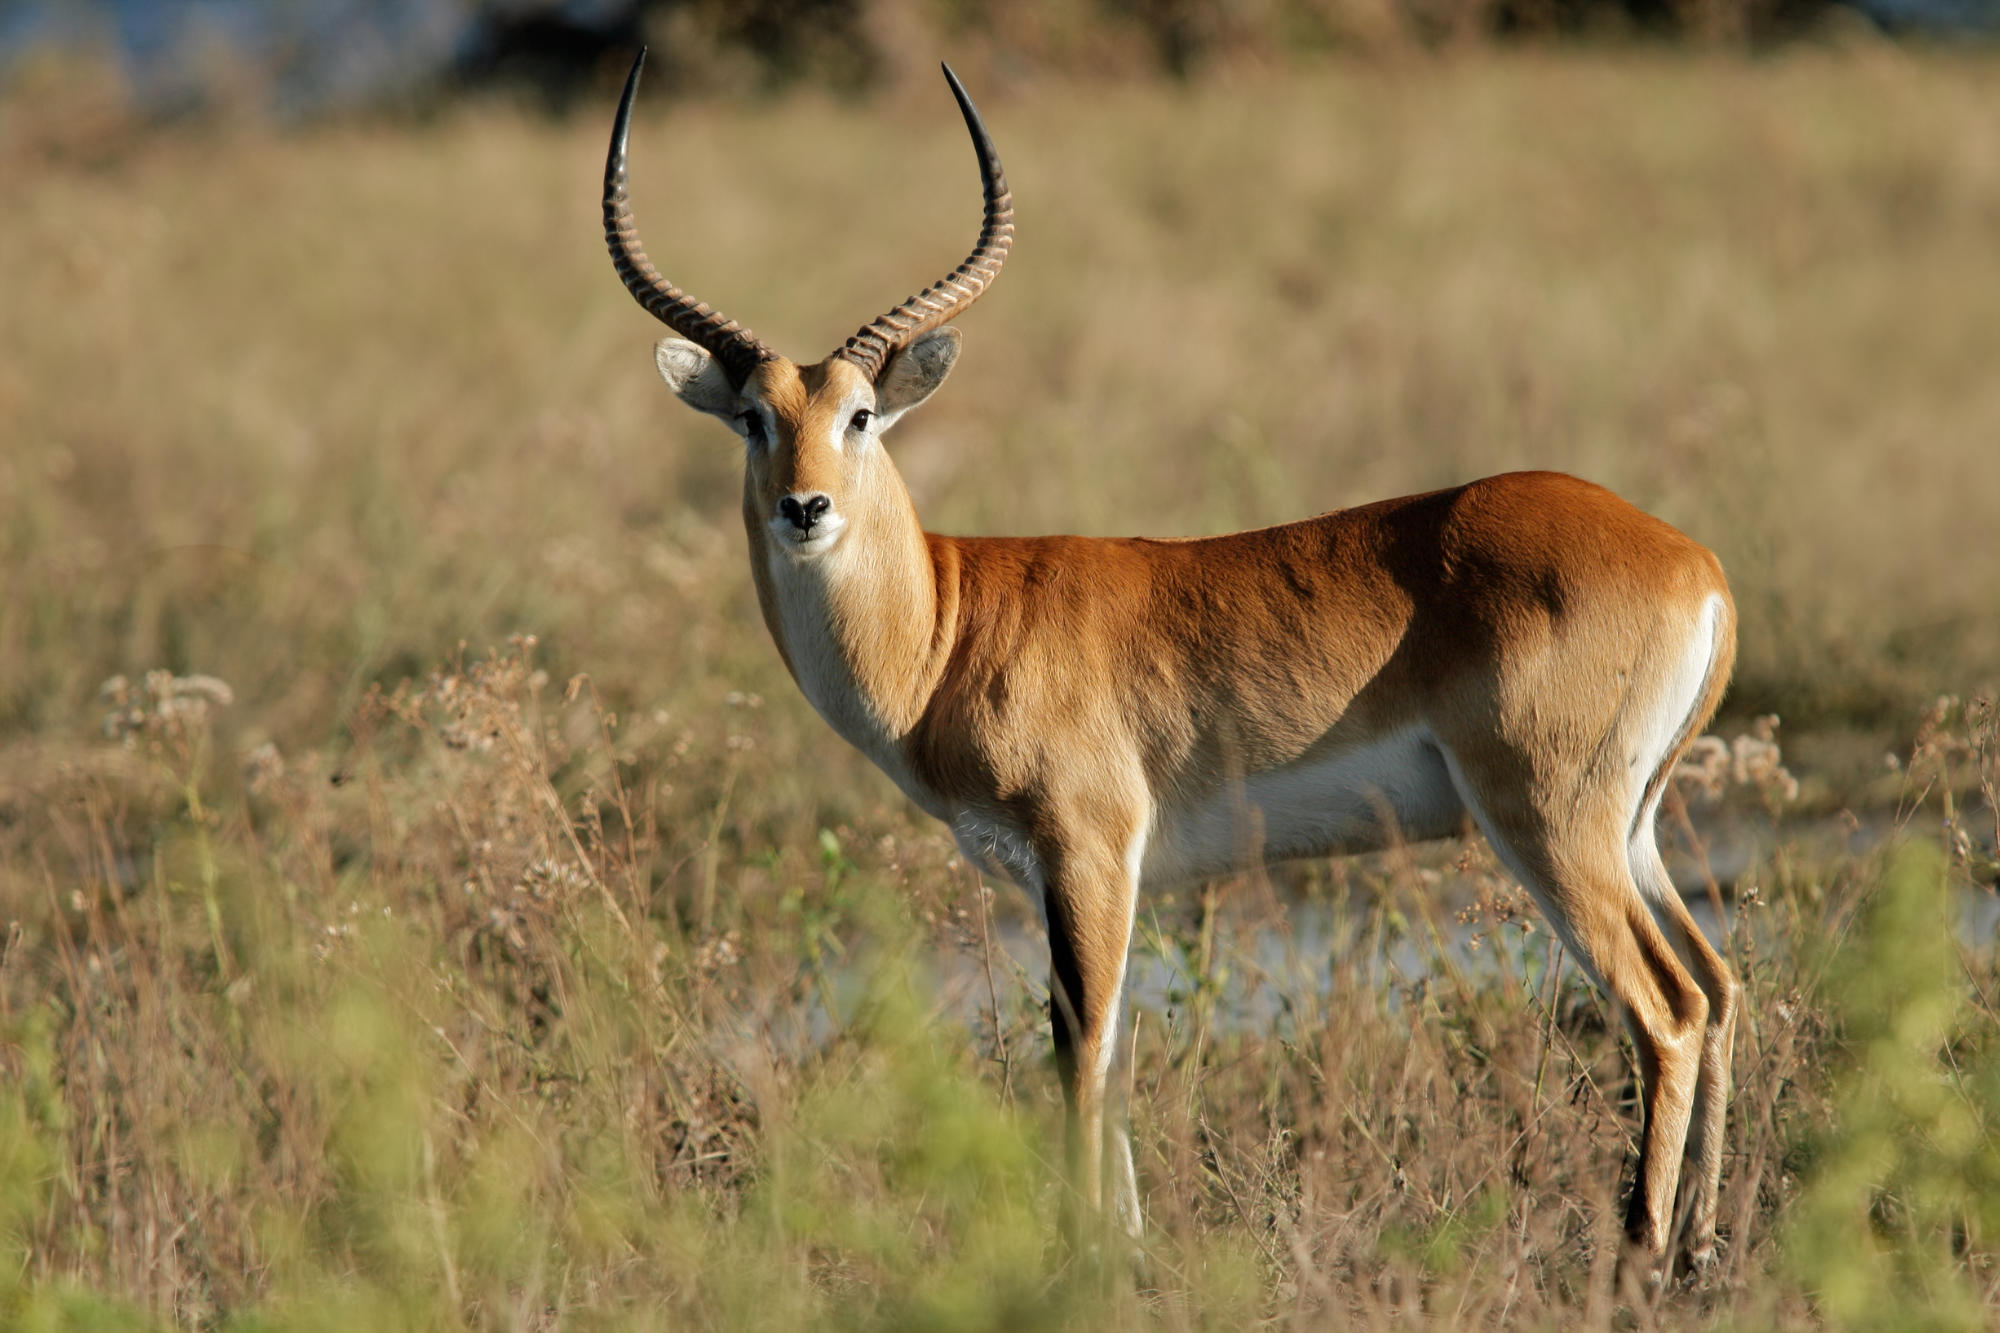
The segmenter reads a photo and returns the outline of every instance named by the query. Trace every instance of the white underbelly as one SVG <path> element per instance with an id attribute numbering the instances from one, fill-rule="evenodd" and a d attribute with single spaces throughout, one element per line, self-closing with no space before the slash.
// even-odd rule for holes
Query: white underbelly
<path id="1" fill-rule="evenodd" d="M 1292 859 L 1358 852 L 1384 847 L 1396 840 L 1421 841 L 1455 834 L 1463 822 L 1463 807 L 1441 754 L 1426 732 L 1414 729 L 1333 754 L 1250 776 L 1181 811 L 1160 810 L 1143 861 L 1143 883 L 1148 888 L 1229 873 L 1250 866 Z"/>

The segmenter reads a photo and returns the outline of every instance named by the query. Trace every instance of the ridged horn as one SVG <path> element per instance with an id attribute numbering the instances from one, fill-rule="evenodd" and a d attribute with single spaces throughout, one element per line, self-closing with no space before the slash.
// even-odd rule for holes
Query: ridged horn
<path id="1" fill-rule="evenodd" d="M 955 271 L 856 332 L 834 356 L 854 364 L 873 380 L 879 377 L 888 359 L 920 335 L 953 319 L 981 295 L 997 275 L 1011 246 L 1014 225 L 1011 195 L 994 144 L 968 94 L 948 64 L 941 66 L 960 108 L 978 156 L 984 190 L 984 218 L 979 238 L 967 259 Z"/>
<path id="2" fill-rule="evenodd" d="M 682 336 L 705 348 L 722 364 L 732 385 L 739 389 L 756 366 L 777 356 L 756 337 L 707 305 L 694 300 L 660 274 L 644 252 L 630 208 L 627 187 L 627 144 L 630 120 L 646 52 L 642 48 L 631 69 L 618 108 L 605 169 L 603 207 L 606 242 L 618 274 L 639 304 Z"/>

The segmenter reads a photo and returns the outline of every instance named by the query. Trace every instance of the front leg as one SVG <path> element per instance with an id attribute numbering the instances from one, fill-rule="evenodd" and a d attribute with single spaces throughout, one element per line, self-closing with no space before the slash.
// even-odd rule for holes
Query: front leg
<path id="1" fill-rule="evenodd" d="M 1037 839 L 1051 946 L 1051 1021 L 1056 1059 L 1068 1113 L 1067 1155 L 1072 1197 L 1082 1207 L 1065 1209 L 1072 1241 L 1084 1239 L 1085 1227 L 1113 1219 L 1128 1236 L 1139 1236 L 1140 1218 L 1135 1176 L 1123 1105 L 1112 1105 L 1111 1076 L 1123 1032 L 1122 997 L 1135 909 L 1145 822 L 1134 810 L 1083 822 L 1072 817 L 1057 823 Z M 1106 1218 L 1107 1201 L 1115 1217 Z"/>

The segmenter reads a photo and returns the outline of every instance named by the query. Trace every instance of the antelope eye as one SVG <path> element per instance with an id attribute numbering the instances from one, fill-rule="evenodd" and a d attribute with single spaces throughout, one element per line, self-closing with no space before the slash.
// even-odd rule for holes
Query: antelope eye
<path id="1" fill-rule="evenodd" d="M 754 438 L 761 438 L 763 434 L 763 420 L 760 413 L 754 410 L 747 410 L 738 414 L 738 419 L 743 422 L 747 433 Z"/>
<path id="2" fill-rule="evenodd" d="M 873 414 L 868 409 L 863 409 L 856 412 L 850 422 L 850 428 L 857 431 L 866 431 Z"/>

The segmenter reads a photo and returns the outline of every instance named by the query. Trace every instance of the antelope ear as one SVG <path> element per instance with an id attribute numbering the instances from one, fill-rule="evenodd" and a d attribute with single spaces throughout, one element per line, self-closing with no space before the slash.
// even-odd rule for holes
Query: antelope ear
<path id="1" fill-rule="evenodd" d="M 877 403 L 876 412 L 884 430 L 905 412 L 925 401 L 943 382 L 956 362 L 961 346 L 961 333 L 954 327 L 947 325 L 923 334 L 891 359 L 875 385 Z"/>
<path id="2" fill-rule="evenodd" d="M 664 338 L 655 346 L 656 367 L 669 388 L 685 403 L 697 410 L 716 416 L 733 425 L 741 406 L 739 392 L 730 385 L 723 367 L 703 348 L 693 342 L 677 338 Z"/>

